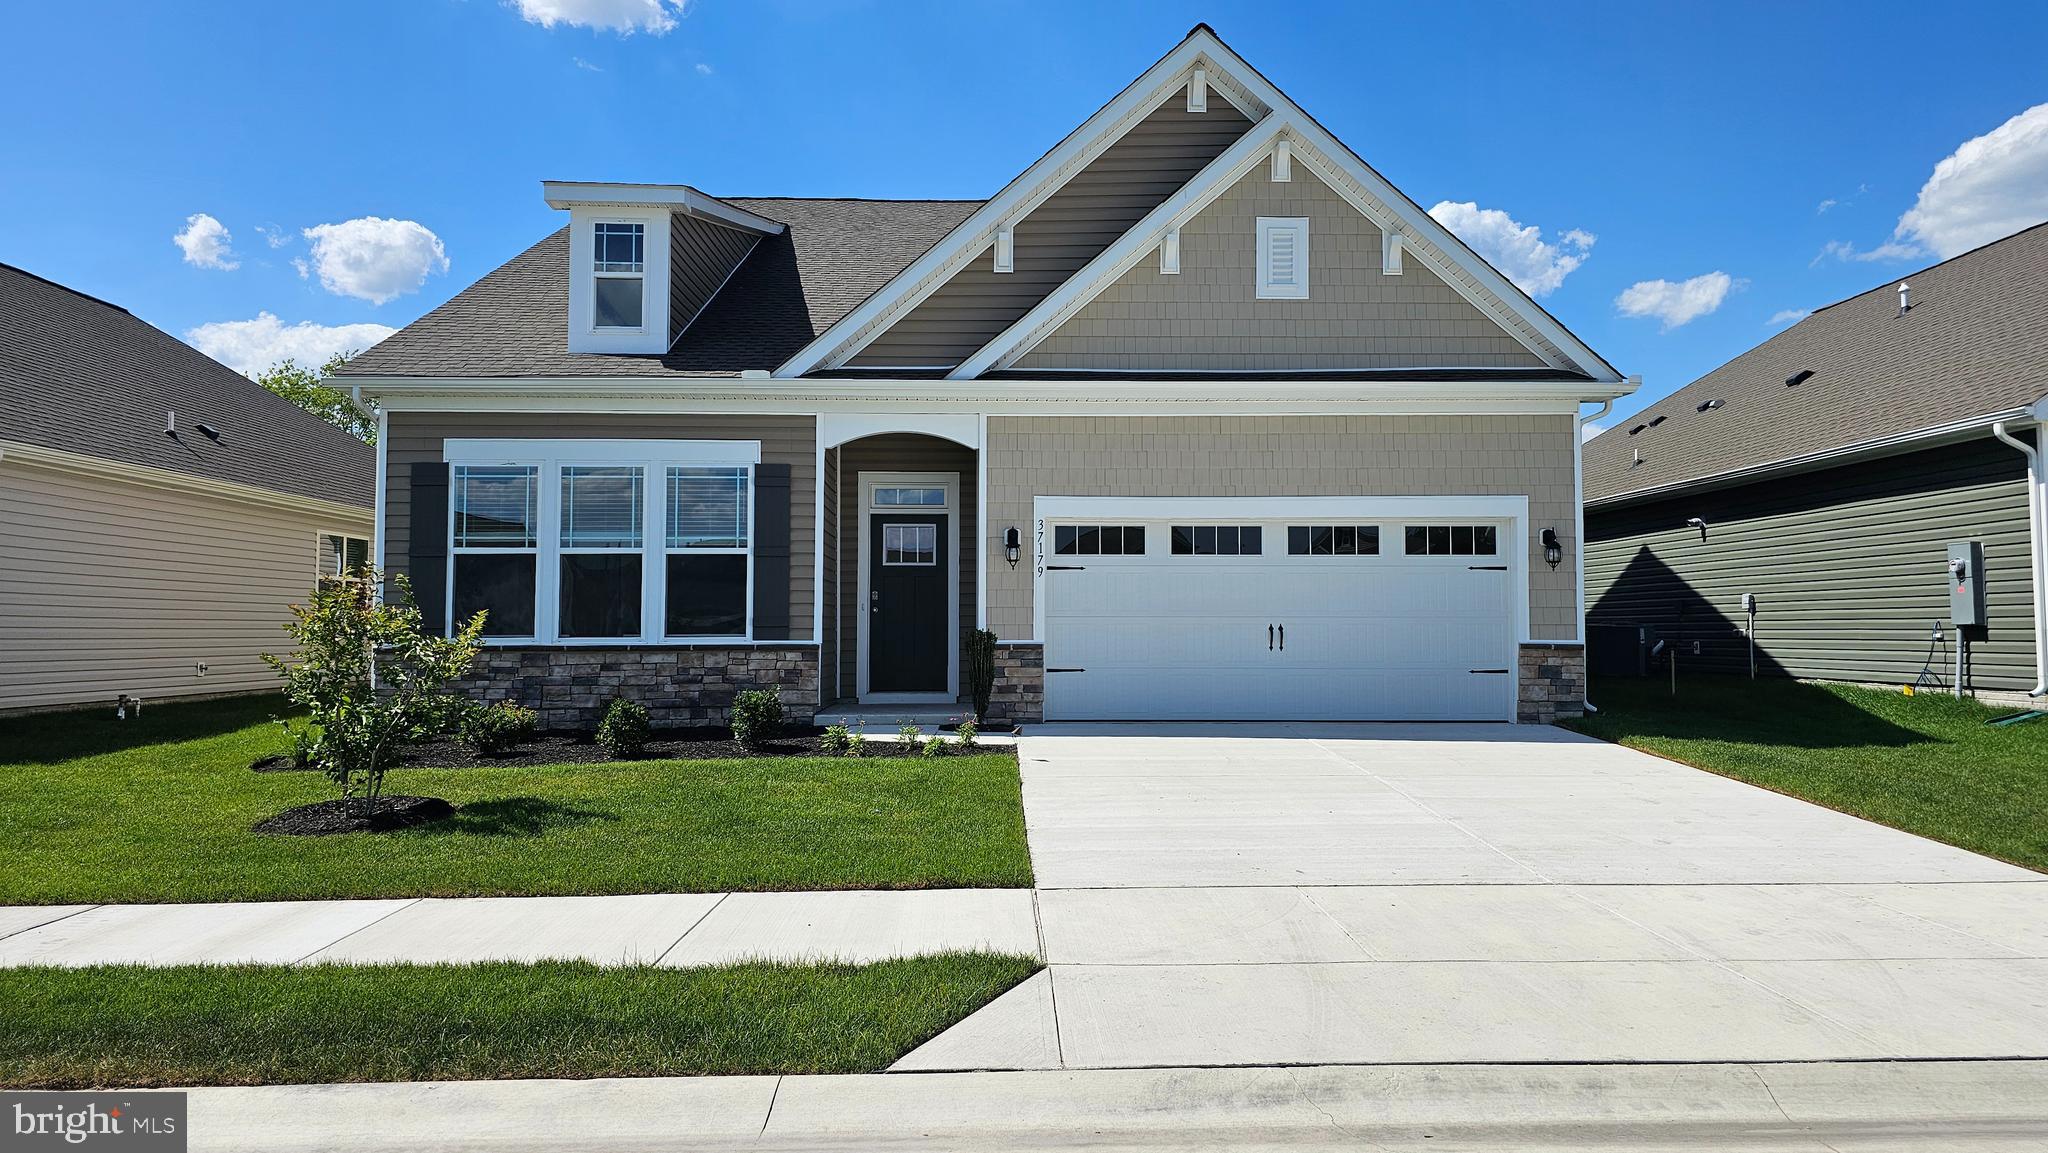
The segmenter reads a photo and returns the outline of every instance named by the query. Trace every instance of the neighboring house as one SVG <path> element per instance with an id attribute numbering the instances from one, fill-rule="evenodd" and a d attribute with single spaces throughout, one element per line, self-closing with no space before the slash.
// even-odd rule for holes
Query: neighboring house
<path id="1" fill-rule="evenodd" d="M 278 679 L 259 659 L 263 651 L 288 651 L 288 604 L 304 598 L 320 576 L 368 559 L 374 462 L 370 448 L 120 308 L 12 267 L 0 264 L 0 711 L 114 702 L 123 695 L 152 700 L 273 689 Z"/>
<path id="2" fill-rule="evenodd" d="M 1759 673 L 1876 683 L 1953 682 L 1956 650 L 1950 611 L 1949 544 L 1977 542 L 1982 546 L 1986 620 L 1966 630 L 1969 684 L 1984 691 L 2041 689 L 2045 501 L 2037 452 L 2048 399 L 2048 225 L 2040 225 L 1825 308 L 1697 381 L 1600 434 L 1585 449 L 1587 560 L 1597 665 L 1606 663 L 1606 625 L 1651 626 L 1677 645 L 1680 671 L 1747 672 L 1749 661 L 1743 594 L 1754 595 Z M 1638 667 L 1625 635 L 1612 659 Z"/>
<path id="3" fill-rule="evenodd" d="M 995 714 L 1009 720 L 1105 718 L 1548 718 L 1577 711 L 1583 670 L 1577 520 L 1578 404 L 1629 392 L 1623 377 L 1200 26 L 1162 59 L 987 202 L 716 198 L 684 185 L 545 184 L 568 224 L 346 367 L 348 378 L 384 404 L 381 541 L 436 622 L 490 611 L 481 690 L 540 707 L 548 724 L 587 723 L 614 694 L 642 698 L 667 722 L 719 720 L 735 687 L 779 684 L 796 716 L 839 701 L 883 710 L 960 699 L 965 634 L 984 626 L 999 637 Z M 905 148 L 932 143 L 900 125 Z"/>

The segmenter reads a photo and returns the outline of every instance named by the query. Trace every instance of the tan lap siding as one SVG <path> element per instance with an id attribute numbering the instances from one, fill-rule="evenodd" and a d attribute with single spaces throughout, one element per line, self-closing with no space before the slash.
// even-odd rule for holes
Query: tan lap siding
<path id="1" fill-rule="evenodd" d="M 321 531 L 369 537 L 371 515 L 328 519 L 232 500 L 0 461 L 0 710 L 114 700 L 121 693 L 153 698 L 275 689 L 278 678 L 260 660 L 261 652 L 288 652 L 288 604 L 303 600 L 315 583 Z"/>
<path id="2" fill-rule="evenodd" d="M 386 534 L 389 571 L 404 572 L 410 543 L 410 468 L 414 462 L 442 460 L 442 442 L 452 438 L 499 438 L 724 439 L 761 441 L 762 460 L 791 466 L 791 639 L 811 640 L 815 575 L 815 494 L 816 474 L 814 420 L 811 416 L 717 414 L 396 413 L 388 416 L 387 513 Z"/>
<path id="3" fill-rule="evenodd" d="M 1529 499 L 1530 626 L 1533 639 L 1576 640 L 1577 593 L 1572 558 L 1575 429 L 1570 416 L 1271 417 L 991 417 L 988 422 L 988 547 L 997 548 L 1004 528 L 1019 527 L 1027 552 L 1015 570 L 1003 563 L 988 566 L 989 626 L 1004 640 L 1033 638 L 1031 541 L 1035 496 L 1311 496 L 1526 495 Z M 1565 561 L 1554 570 L 1544 563 L 1534 539 L 1544 527 L 1555 527 L 1565 546 Z"/>

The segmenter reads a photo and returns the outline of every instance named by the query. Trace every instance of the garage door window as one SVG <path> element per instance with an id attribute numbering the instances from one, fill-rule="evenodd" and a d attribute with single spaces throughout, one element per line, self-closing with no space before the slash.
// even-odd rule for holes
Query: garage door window
<path id="1" fill-rule="evenodd" d="M 1354 555 L 1367 556 L 1378 555 L 1380 548 L 1379 526 L 1323 525 L 1308 526 L 1296 525 L 1288 528 L 1288 554 L 1293 555 Z"/>
<path id="2" fill-rule="evenodd" d="M 1054 528 L 1055 553 L 1063 555 L 1143 555 L 1145 551 L 1145 530 L 1143 526 L 1127 525 L 1061 525 Z"/>
<path id="3" fill-rule="evenodd" d="M 1194 555 L 1198 556 L 1219 555 L 1262 555 L 1262 527 L 1255 525 L 1236 526 L 1232 525 L 1177 525 L 1172 527 L 1172 551 L 1174 555 Z"/>
<path id="4" fill-rule="evenodd" d="M 1497 528 L 1490 525 L 1411 525 L 1405 527 L 1404 538 L 1406 555 L 1495 555 L 1497 551 Z"/>

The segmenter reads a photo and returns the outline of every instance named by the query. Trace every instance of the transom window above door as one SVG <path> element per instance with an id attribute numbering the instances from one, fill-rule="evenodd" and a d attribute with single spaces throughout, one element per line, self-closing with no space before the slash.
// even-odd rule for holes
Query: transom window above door
<path id="1" fill-rule="evenodd" d="M 883 527 L 883 564 L 889 566 L 921 565 L 928 566 L 937 564 L 937 526 L 929 523 L 885 523 Z"/>
<path id="2" fill-rule="evenodd" d="M 1171 530 L 1173 555 L 1263 555 L 1263 527 L 1256 525 L 1174 525 Z"/>
<path id="3" fill-rule="evenodd" d="M 1317 525 L 1311 526 L 1293 525 L 1288 528 L 1288 555 L 1377 555 L 1380 550 L 1380 531 L 1377 525 Z"/>
<path id="4" fill-rule="evenodd" d="M 1406 555 L 1495 555 L 1497 551 L 1497 527 L 1492 525 L 1409 525 L 1404 528 L 1404 548 Z"/>
<path id="5" fill-rule="evenodd" d="M 873 489 L 872 504 L 876 507 L 945 507 L 947 503 L 945 487 L 939 486 L 879 486 Z"/>
<path id="6" fill-rule="evenodd" d="M 1146 547 L 1144 527 L 1135 525 L 1060 525 L 1054 527 L 1054 553 L 1062 555 L 1144 555 Z"/>

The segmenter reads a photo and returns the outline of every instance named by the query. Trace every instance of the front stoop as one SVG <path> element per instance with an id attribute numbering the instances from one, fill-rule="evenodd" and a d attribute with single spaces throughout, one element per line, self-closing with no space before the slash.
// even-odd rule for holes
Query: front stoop
<path id="1" fill-rule="evenodd" d="M 1548 724 L 1558 720 L 1582 716 L 1586 692 L 1586 663 L 1584 646 L 1572 643 L 1528 643 L 1519 647 L 1517 721 L 1526 724 Z"/>

